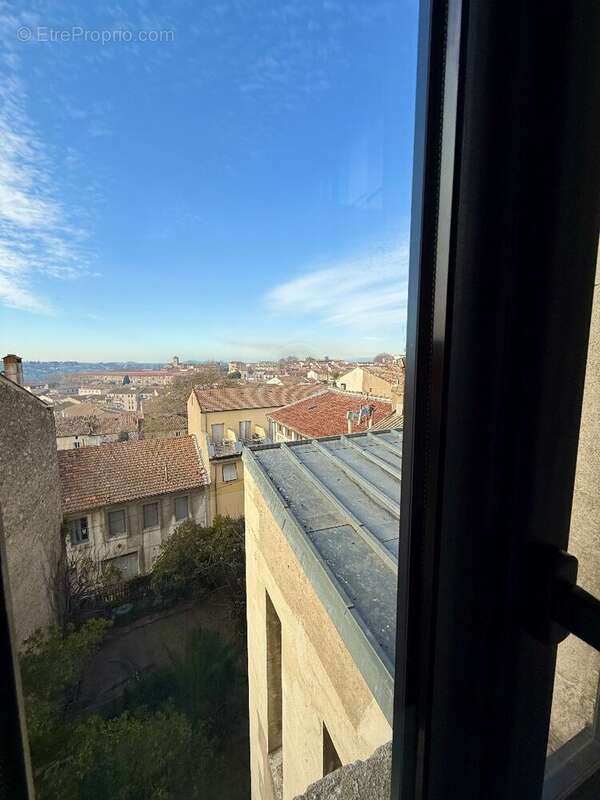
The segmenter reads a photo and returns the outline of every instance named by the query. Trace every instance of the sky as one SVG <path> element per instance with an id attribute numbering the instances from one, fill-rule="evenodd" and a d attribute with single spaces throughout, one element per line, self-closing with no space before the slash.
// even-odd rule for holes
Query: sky
<path id="1" fill-rule="evenodd" d="M 33 360 L 103 360 L 232 359 L 256 360 L 290 355 L 360 358 L 383 351 L 404 352 L 405 337 L 417 33 L 417 0 L 123 0 L 116 4 L 43 0 L 17 4 L 0 2 L 0 349 Z"/>

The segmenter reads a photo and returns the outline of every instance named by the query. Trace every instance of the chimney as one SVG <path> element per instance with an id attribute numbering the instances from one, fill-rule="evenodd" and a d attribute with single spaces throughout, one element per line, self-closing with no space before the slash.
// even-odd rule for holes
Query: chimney
<path id="1" fill-rule="evenodd" d="M 352 432 L 352 412 L 347 412 L 347 425 L 348 433 L 351 434 Z"/>
<path id="2" fill-rule="evenodd" d="M 5 377 L 18 384 L 23 386 L 23 379 L 22 360 L 19 356 L 12 354 L 7 354 L 3 359 Z"/>

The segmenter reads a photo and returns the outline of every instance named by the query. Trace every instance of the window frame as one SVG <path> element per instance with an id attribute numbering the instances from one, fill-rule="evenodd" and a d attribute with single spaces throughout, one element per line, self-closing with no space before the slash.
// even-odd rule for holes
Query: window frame
<path id="1" fill-rule="evenodd" d="M 541 642 L 536 625 L 549 623 L 539 559 L 531 558 L 541 540 L 563 548 L 567 542 L 600 216 L 597 188 L 600 183 L 598 148 L 600 121 L 594 86 L 600 66 L 597 44 L 600 10 L 589 4 L 504 4 L 427 0 L 421 3 L 412 208 L 400 534 L 397 642 L 392 799 L 411 800 L 458 795 L 464 800 L 542 797 L 557 645 Z M 556 382 L 556 360 L 561 360 L 562 381 Z"/>
<path id="2" fill-rule="evenodd" d="M 70 519 L 68 524 L 69 526 L 69 539 L 72 547 L 77 547 L 89 544 L 90 542 L 89 519 L 87 515 Z M 85 519 L 86 539 L 81 539 L 81 527 L 80 522 Z M 74 523 L 78 523 L 76 541 L 73 535 L 74 531 L 73 526 Z"/>
<path id="3" fill-rule="evenodd" d="M 142 530 L 145 531 L 159 529 L 161 526 L 161 505 L 159 500 L 157 500 L 142 504 Z M 157 507 L 156 508 L 156 524 L 148 526 L 146 524 L 146 509 L 153 506 Z"/>
<path id="4" fill-rule="evenodd" d="M 180 495 L 174 498 L 173 515 L 176 523 L 182 523 L 191 518 L 190 509 L 190 497 L 188 493 L 184 495 Z M 186 499 L 186 517 L 177 518 L 177 501 Z"/>
<path id="5" fill-rule="evenodd" d="M 222 464 L 222 477 L 223 483 L 231 483 L 238 480 L 239 477 L 237 471 L 237 462 L 232 462 Z M 235 477 L 231 478 L 225 478 L 225 471 L 226 467 L 233 467 L 235 473 Z"/>
<path id="6" fill-rule="evenodd" d="M 113 508 L 106 511 L 106 521 L 107 539 L 111 540 L 119 538 L 126 538 L 128 535 L 128 530 L 127 507 L 116 507 L 118 508 Z M 111 533 L 111 515 L 121 513 L 122 513 L 124 522 L 124 531 L 116 533 Z"/>

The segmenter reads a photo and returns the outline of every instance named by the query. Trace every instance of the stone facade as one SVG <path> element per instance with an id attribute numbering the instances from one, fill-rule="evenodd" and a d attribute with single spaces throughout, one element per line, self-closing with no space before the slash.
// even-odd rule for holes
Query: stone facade
<path id="1" fill-rule="evenodd" d="M 65 516 L 67 527 L 74 520 L 85 519 L 88 539 L 79 543 L 73 543 L 70 532 L 67 536 L 67 553 L 70 564 L 83 557 L 107 564 L 111 563 L 120 569 L 124 578 L 128 579 L 150 571 L 159 553 L 160 546 L 183 520 L 176 520 L 175 507 L 176 498 L 188 497 L 188 518 L 202 525 L 207 525 L 207 488 L 202 488 L 180 493 L 146 497 L 136 501 L 71 513 Z M 109 530 L 109 512 L 125 510 L 125 532 L 111 536 Z M 158 504 L 158 518 L 155 525 L 144 523 L 144 506 Z"/>
<path id="2" fill-rule="evenodd" d="M 64 554 L 61 533 L 61 503 L 54 418 L 51 409 L 31 393 L 0 375 L 0 473 L 2 477 L 0 485 L 0 508 L 15 633 L 18 645 L 38 628 L 47 626 L 57 620 L 61 609 L 55 591 L 64 562 Z"/>
<path id="3" fill-rule="evenodd" d="M 391 739 L 391 727 L 364 679 L 251 474 L 246 470 L 245 491 L 249 691 L 252 800 L 291 799 L 304 792 L 309 785 L 324 776 L 324 726 L 342 764 L 368 758 L 375 749 Z"/>
<path id="4" fill-rule="evenodd" d="M 391 766 L 392 754 L 391 741 L 380 747 L 366 761 L 358 761 L 344 766 L 311 785 L 303 795 L 299 796 L 296 800 L 390 800 L 391 794 Z"/>

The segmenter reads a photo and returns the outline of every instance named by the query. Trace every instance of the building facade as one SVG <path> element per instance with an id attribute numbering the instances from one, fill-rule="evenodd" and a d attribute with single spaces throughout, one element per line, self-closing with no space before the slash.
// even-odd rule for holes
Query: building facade
<path id="1" fill-rule="evenodd" d="M 88 558 L 104 567 L 115 566 L 125 579 L 150 572 L 162 545 L 177 526 L 189 519 L 203 525 L 208 523 L 207 475 L 194 436 L 180 438 L 107 444 L 100 447 L 61 451 L 58 455 L 63 509 L 67 535 L 66 547 L 69 566 L 76 566 L 79 559 Z"/>
<path id="2" fill-rule="evenodd" d="M 403 396 L 404 388 L 404 370 L 402 366 L 357 366 L 340 376 L 336 381 L 336 385 L 343 390 L 388 398 L 396 403 L 398 399 Z"/>
<path id="3" fill-rule="evenodd" d="M 0 536 L 5 550 L 15 638 L 19 645 L 37 629 L 59 621 L 62 610 L 59 590 L 64 562 L 64 550 L 61 532 L 61 503 L 55 428 L 52 410 L 40 400 L 17 383 L 0 375 L 0 474 Z"/>
<path id="4" fill-rule="evenodd" d="M 315 393 L 315 388 L 308 385 L 280 386 L 270 385 L 215 389 L 196 389 L 190 395 L 187 406 L 188 432 L 196 436 L 199 442 L 204 462 L 210 466 L 210 520 L 217 514 L 238 518 L 244 515 L 244 495 L 242 449 L 245 444 L 259 444 L 269 437 L 268 413 L 292 401 Z"/>
<path id="5" fill-rule="evenodd" d="M 134 441 L 140 437 L 142 419 L 135 413 L 124 413 L 115 415 L 60 417 L 56 418 L 56 441 L 58 450 L 75 449 L 120 441 Z"/>
<path id="6" fill-rule="evenodd" d="M 248 659 L 252 800 L 289 800 L 302 794 L 310 784 L 342 766 L 368 757 L 392 737 L 393 679 L 401 443 L 398 432 L 352 435 L 351 440 L 333 439 L 285 444 L 244 451 L 245 474 Z"/>

